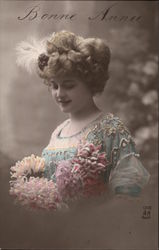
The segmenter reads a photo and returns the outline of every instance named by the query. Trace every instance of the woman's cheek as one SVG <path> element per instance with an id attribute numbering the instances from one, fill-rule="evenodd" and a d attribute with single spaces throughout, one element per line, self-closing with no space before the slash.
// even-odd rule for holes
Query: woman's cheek
<path id="1" fill-rule="evenodd" d="M 51 90 L 52 97 L 55 98 L 56 96 L 56 91 L 55 90 Z"/>

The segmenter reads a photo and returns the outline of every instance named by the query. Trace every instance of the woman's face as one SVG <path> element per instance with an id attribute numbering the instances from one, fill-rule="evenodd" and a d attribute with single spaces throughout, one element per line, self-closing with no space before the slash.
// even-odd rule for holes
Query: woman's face
<path id="1" fill-rule="evenodd" d="M 77 78 L 73 77 L 56 77 L 49 81 L 50 82 L 52 86 L 51 91 L 54 98 L 61 111 L 72 114 L 83 110 L 83 111 L 88 108 L 91 101 L 92 103 L 93 96 L 90 90 L 82 81 Z"/>

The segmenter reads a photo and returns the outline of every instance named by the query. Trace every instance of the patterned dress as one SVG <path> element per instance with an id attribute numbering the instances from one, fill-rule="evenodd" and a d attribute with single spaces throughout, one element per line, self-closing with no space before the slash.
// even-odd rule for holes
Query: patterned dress
<path id="1" fill-rule="evenodd" d="M 148 181 L 150 176 L 147 170 L 143 166 L 139 159 L 139 155 L 136 151 L 134 142 L 128 130 L 121 120 L 117 117 L 112 114 L 107 114 L 101 113 L 98 117 L 85 127 L 79 132 L 71 136 L 61 136 L 62 129 L 70 122 L 70 118 L 66 120 L 56 128 L 51 137 L 50 142 L 46 148 L 45 147 L 42 153 L 42 156 L 45 160 L 45 170 L 44 174 L 46 178 L 50 179 L 56 182 L 55 173 L 56 168 L 56 164 L 62 160 L 67 160 L 73 158 L 77 151 L 79 144 L 88 142 L 96 145 L 101 145 L 101 151 L 106 153 L 107 160 L 108 164 L 105 173 L 104 182 L 111 187 L 115 194 L 127 194 L 133 196 L 137 196 Z"/>

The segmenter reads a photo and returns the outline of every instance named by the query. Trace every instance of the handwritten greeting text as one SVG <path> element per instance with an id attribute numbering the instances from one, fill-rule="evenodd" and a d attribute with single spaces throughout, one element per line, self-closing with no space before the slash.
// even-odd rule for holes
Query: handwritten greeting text
<path id="1" fill-rule="evenodd" d="M 25 14 L 21 14 L 21 15 L 17 17 L 19 21 L 29 20 L 30 21 L 37 20 L 48 21 L 50 20 L 59 21 L 63 20 L 68 21 L 75 21 L 80 16 L 79 13 L 47 13 L 42 13 L 41 7 L 38 5 L 39 6 L 34 6 L 29 8 L 25 10 Z M 115 8 L 118 3 L 116 3 L 114 4 L 109 6 L 94 14 L 94 12 L 90 17 L 90 15 L 86 17 L 90 22 L 100 21 L 109 22 L 137 22 L 141 20 L 141 16 L 139 15 L 127 15 L 129 14 L 119 15 L 115 14 L 114 16 L 112 13 L 113 9 Z"/>

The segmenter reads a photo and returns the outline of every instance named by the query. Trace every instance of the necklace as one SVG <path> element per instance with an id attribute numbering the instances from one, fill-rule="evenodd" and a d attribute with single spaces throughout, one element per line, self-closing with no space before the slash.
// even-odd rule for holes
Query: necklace
<path id="1" fill-rule="evenodd" d="M 103 112 L 100 112 L 100 114 L 97 114 L 99 115 L 84 126 L 79 130 L 78 131 L 73 133 L 74 134 L 69 135 L 70 131 L 74 130 L 71 127 L 71 121 L 69 118 L 65 125 L 60 131 L 58 135 L 59 138 L 70 138 L 76 136 L 80 134 L 86 130 L 88 128 L 95 122 L 103 115 Z M 61 132 L 64 131 L 64 135 L 61 135 Z M 66 137 L 65 135 L 66 133 Z"/>

